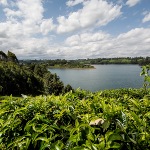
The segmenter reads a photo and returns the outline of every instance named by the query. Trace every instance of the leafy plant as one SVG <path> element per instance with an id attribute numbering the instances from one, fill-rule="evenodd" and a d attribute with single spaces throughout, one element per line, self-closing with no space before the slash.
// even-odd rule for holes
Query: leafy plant
<path id="1" fill-rule="evenodd" d="M 143 86 L 146 92 L 147 88 L 149 88 L 150 86 L 150 73 L 149 75 L 150 71 L 150 65 L 147 65 L 142 67 L 142 71 L 140 75 L 142 76 L 143 74 L 144 78 L 144 82 Z"/>
<path id="2" fill-rule="evenodd" d="M 121 150 L 125 149 L 130 150 L 139 150 L 143 149 L 148 150 L 150 143 L 150 110 L 149 106 L 150 104 L 148 95 L 144 95 L 144 89 L 131 89 L 109 90 L 101 91 L 94 93 L 78 89 L 74 92 L 71 91 L 63 95 L 55 96 L 55 95 L 31 97 L 30 96 L 22 98 L 9 96 L 11 97 L 0 97 L 0 149 L 5 150 L 19 149 L 20 150 L 38 149 L 45 150 L 50 149 L 59 150 L 87 150 L 116 149 Z M 91 121 L 96 121 L 100 121 L 99 123 L 91 124 Z M 149 89 L 147 89 L 148 93 Z"/>

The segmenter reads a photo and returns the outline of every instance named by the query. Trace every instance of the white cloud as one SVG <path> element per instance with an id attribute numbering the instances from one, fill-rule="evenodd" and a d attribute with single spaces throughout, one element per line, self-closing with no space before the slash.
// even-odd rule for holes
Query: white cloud
<path id="1" fill-rule="evenodd" d="M 133 7 L 134 6 L 142 0 L 128 0 L 126 3 L 126 5 L 130 6 L 128 7 Z"/>
<path id="2" fill-rule="evenodd" d="M 19 35 L 16 33 L 18 33 L 23 36 L 33 36 L 34 34 L 41 33 L 45 35 L 49 32 L 55 29 L 55 24 L 54 26 L 53 21 L 51 18 L 47 19 L 43 19 L 43 14 L 44 10 L 42 2 L 42 0 L 31 0 L 33 1 L 26 0 L 22 0 L 20 1 L 16 1 L 16 3 L 9 7 L 4 8 L 3 10 L 7 18 L 7 21 L 4 23 L 0 23 L 0 27 L 1 26 L 5 27 L 4 28 L 7 35 L 14 36 L 14 34 Z M 6 27 L 3 26 L 4 25 L 5 23 Z M 6 28 L 8 29 L 5 29 Z"/>
<path id="3" fill-rule="evenodd" d="M 78 4 L 82 3 L 86 0 L 70 0 L 66 2 L 66 5 L 70 7 L 73 6 L 77 5 Z"/>
<path id="4" fill-rule="evenodd" d="M 97 42 L 104 41 L 106 39 L 107 39 L 111 36 L 108 34 L 104 33 L 101 31 L 102 32 L 92 33 L 83 33 L 78 35 L 74 35 L 70 37 L 68 37 L 65 42 L 65 43 L 70 46 L 73 46 L 86 43 L 86 44 L 90 42 L 95 42 L 99 41 Z"/>
<path id="5" fill-rule="evenodd" d="M 11 19 L 10 20 L 15 17 L 21 17 L 22 14 L 21 11 L 15 11 L 9 8 L 5 8 L 4 11 L 7 18 L 7 19 Z"/>
<path id="6" fill-rule="evenodd" d="M 22 26 L 20 23 L 13 23 L 10 21 L 8 21 L 4 23 L 0 23 L 0 33 L 5 33 L 3 34 L 7 35 L 8 38 L 14 37 L 12 38 L 18 38 L 19 36 L 23 36 L 24 34 Z"/>
<path id="7" fill-rule="evenodd" d="M 138 56 L 150 56 L 150 36 L 150 28 L 145 29 L 143 28 L 137 28 L 130 31 L 126 33 L 123 33 L 115 37 L 113 37 L 109 34 L 102 31 L 97 31 L 92 27 L 98 26 L 102 26 L 107 24 L 111 21 L 118 17 L 121 13 L 121 6 L 112 4 L 107 1 L 101 0 L 88 0 L 82 1 L 83 8 L 69 14 L 68 17 L 62 16 L 57 18 L 59 24 L 54 24 L 53 19 L 49 18 L 45 19 L 43 15 L 44 9 L 42 3 L 43 0 L 17 0 L 15 4 L 14 3 L 7 6 L 3 6 L 3 10 L 7 18 L 6 21 L 0 22 L 0 49 L 5 51 L 12 50 L 20 59 L 24 58 L 25 59 L 40 59 L 44 58 L 48 59 L 61 58 L 69 59 L 86 58 L 103 57 Z M 54 42 L 52 38 L 53 35 L 49 34 L 52 31 L 63 33 L 69 32 L 78 30 L 78 34 L 72 35 L 69 33 L 70 37 L 66 38 L 67 33 L 62 36 L 65 38 L 64 43 Z M 77 0 L 72 1 L 72 5 L 77 4 Z M 80 29 L 84 29 L 84 31 L 80 32 Z M 145 17 L 149 14 L 146 12 Z M 89 26 L 91 30 L 87 30 Z"/>
<path id="8" fill-rule="evenodd" d="M 53 20 L 51 19 L 43 19 L 41 25 L 40 24 L 41 30 L 41 32 L 45 35 L 49 33 L 50 31 L 54 31 L 56 27 L 53 23 Z"/>
<path id="9" fill-rule="evenodd" d="M 72 36 L 67 38 L 65 42 L 68 46 L 75 46 L 80 44 L 80 35 L 74 35 Z"/>
<path id="10" fill-rule="evenodd" d="M 4 11 L 7 18 L 7 20 L 5 23 L 7 28 L 6 33 L 7 31 L 9 35 L 12 36 L 17 33 L 23 34 L 22 35 L 22 36 L 26 35 L 27 36 L 31 36 L 29 35 L 35 34 L 40 32 L 40 26 L 39 24 L 41 23 L 43 16 L 44 9 L 43 8 L 42 4 L 42 0 L 34 0 L 30 1 L 22 0 L 20 1 L 16 1 L 16 3 L 9 7 L 4 8 Z M 1 22 L 0 25 L 2 24 Z M 34 31 L 33 29 L 34 27 Z M 11 34 L 13 35 L 10 35 Z"/>
<path id="11" fill-rule="evenodd" d="M 83 4 L 83 8 L 75 12 L 70 13 L 68 17 L 69 18 L 66 18 L 63 16 L 58 17 L 57 20 L 59 24 L 57 30 L 58 33 L 63 33 L 78 30 L 76 29 L 81 29 L 86 28 L 93 25 L 94 26 L 98 25 L 99 26 L 103 26 L 107 24 L 121 15 L 121 6 L 117 5 L 113 5 L 112 3 L 108 3 L 107 1 L 99 0 L 88 0 L 90 1 L 85 1 L 87 2 Z"/>
<path id="12" fill-rule="evenodd" d="M 2 5 L 7 6 L 8 4 L 7 0 L 0 0 L 0 5 Z"/>
<path id="13" fill-rule="evenodd" d="M 47 47 L 51 41 L 51 37 L 46 38 L 42 37 L 41 39 L 40 37 L 34 38 L 39 34 L 47 34 L 49 31 L 54 30 L 54 27 L 52 19 L 44 19 L 43 16 L 44 9 L 42 4 L 42 0 L 31 0 L 33 1 L 27 0 L 19 0 L 12 4 L 13 5 L 5 6 L 3 9 L 4 13 L 7 18 L 7 20 L 3 22 L 0 22 L 0 49 L 4 50 L 4 51 L 8 50 L 12 50 L 14 52 L 21 58 L 21 56 L 25 58 L 37 56 L 40 54 L 41 57 L 46 57 L 47 55 Z"/>
<path id="14" fill-rule="evenodd" d="M 66 55 L 69 50 L 71 50 L 72 55 L 75 56 L 77 55 L 79 58 L 83 58 L 106 57 L 122 57 L 122 56 L 126 57 L 141 56 L 149 56 L 150 54 L 150 50 L 149 52 L 150 46 L 149 44 L 150 40 L 150 36 L 149 38 L 150 32 L 150 28 L 146 29 L 142 28 L 135 28 L 126 33 L 121 34 L 116 37 L 113 37 L 108 34 L 102 32 L 94 33 L 87 33 L 75 35 L 67 38 L 65 42 L 66 44 Z"/>
<path id="15" fill-rule="evenodd" d="M 31 24 L 35 24 L 40 22 L 43 17 L 43 14 L 44 10 L 42 4 L 42 0 L 20 0 L 22 1 L 18 1 L 17 4 L 19 11 L 21 11 L 22 15 L 22 16 L 26 22 L 27 21 L 31 23 Z"/>
<path id="16" fill-rule="evenodd" d="M 144 23 L 150 21 L 150 12 L 148 13 L 146 13 L 146 14 L 142 21 Z"/>
<path id="17" fill-rule="evenodd" d="M 38 23 L 43 17 L 44 8 L 43 8 L 42 4 L 42 0 L 31 0 L 33 1 L 27 0 L 18 0 L 20 1 L 16 1 L 16 3 L 13 3 L 10 8 L 5 8 L 4 11 L 6 16 L 9 17 L 19 17 L 21 19 L 28 20 L 33 23 Z"/>
<path id="18" fill-rule="evenodd" d="M 117 46 L 119 45 L 121 51 L 122 49 L 122 54 L 133 56 L 138 56 L 136 55 L 141 56 L 139 55 L 144 56 L 149 56 L 150 54 L 150 50 L 149 52 L 150 46 L 148 41 L 150 41 L 150 37 L 149 36 L 150 32 L 150 28 L 145 29 L 143 28 L 136 28 L 134 29 L 133 29 L 126 33 L 122 34 L 119 35 L 116 39 L 118 42 Z M 124 49 L 124 53 L 123 51 Z"/>

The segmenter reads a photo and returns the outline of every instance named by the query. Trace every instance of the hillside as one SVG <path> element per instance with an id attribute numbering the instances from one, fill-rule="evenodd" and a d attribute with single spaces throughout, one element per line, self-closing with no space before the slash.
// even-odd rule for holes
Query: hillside
<path id="1" fill-rule="evenodd" d="M 0 60 L 1 58 L 0 65 L 0 95 L 7 95 L 20 96 L 21 94 L 32 95 L 49 94 L 53 94 L 58 95 L 69 91 L 73 88 L 69 85 L 64 86 L 63 82 L 62 82 L 56 74 L 53 74 L 49 72 L 46 65 L 42 64 L 19 64 L 16 55 L 8 51 L 8 55 L 7 55 L 1 51 L 0 52 Z"/>

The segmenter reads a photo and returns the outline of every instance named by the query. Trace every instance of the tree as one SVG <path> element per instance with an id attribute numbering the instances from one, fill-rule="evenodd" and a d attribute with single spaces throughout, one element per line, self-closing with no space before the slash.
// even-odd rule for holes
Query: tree
<path id="1" fill-rule="evenodd" d="M 55 74 L 54 75 L 49 72 L 50 73 L 46 73 L 44 76 L 44 86 L 45 92 L 46 94 L 50 94 L 55 93 L 53 94 L 58 95 L 63 92 L 64 87 L 63 82 L 60 81 L 58 76 Z"/>
<path id="2" fill-rule="evenodd" d="M 7 55 L 8 59 L 8 61 L 10 61 L 14 62 L 19 63 L 19 62 L 15 54 L 9 51 L 8 51 Z"/>
<path id="3" fill-rule="evenodd" d="M 0 51 L 0 60 L 6 61 L 7 59 L 7 55 L 2 51 Z"/>
<path id="4" fill-rule="evenodd" d="M 0 61 L 0 94 L 3 95 L 14 95 L 19 96 L 22 94 L 27 94 L 25 95 L 31 94 L 29 95 L 49 94 L 53 94 L 58 95 L 62 93 L 64 93 L 64 91 L 68 92 L 68 91 L 72 90 L 71 86 L 67 86 L 64 90 L 64 85 L 62 81 L 60 81 L 59 77 L 55 74 L 51 74 L 47 69 L 47 65 L 44 63 L 35 63 L 19 64 L 16 55 L 9 51 L 8 52 L 8 58 L 6 54 L 1 51 L 0 52 L 0 56 L 7 57 L 7 61 Z"/>
<path id="5" fill-rule="evenodd" d="M 71 85 L 67 84 L 64 88 L 64 93 L 71 92 L 69 91 L 73 91 L 73 87 L 72 89 Z"/>

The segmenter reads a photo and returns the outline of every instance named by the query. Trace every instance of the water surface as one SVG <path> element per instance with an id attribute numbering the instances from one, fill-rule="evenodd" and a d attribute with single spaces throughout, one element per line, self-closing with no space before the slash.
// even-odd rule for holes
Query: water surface
<path id="1" fill-rule="evenodd" d="M 93 92 L 100 90 L 108 89 L 127 88 L 140 88 L 142 87 L 143 79 L 140 75 L 141 69 L 141 67 L 137 65 L 94 65 L 95 69 L 83 69 L 85 70 L 77 69 L 49 69 L 51 73 L 55 73 L 59 76 L 61 81 L 63 81 L 65 85 L 69 84 L 75 89 L 80 87 L 82 89 L 89 90 Z"/>

